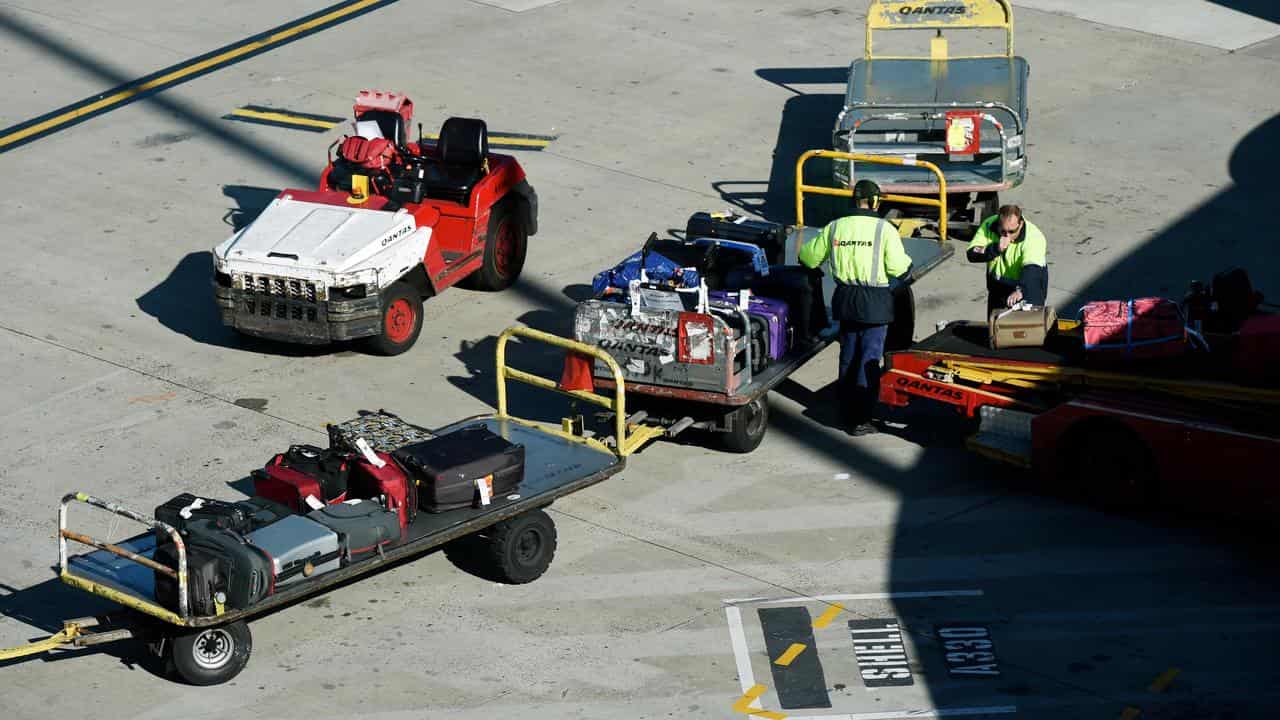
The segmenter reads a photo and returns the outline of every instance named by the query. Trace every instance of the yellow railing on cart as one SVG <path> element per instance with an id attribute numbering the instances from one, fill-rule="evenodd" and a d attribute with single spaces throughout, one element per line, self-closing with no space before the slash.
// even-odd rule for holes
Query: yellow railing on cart
<path id="1" fill-rule="evenodd" d="M 598 446 L 625 458 L 651 440 L 665 433 L 662 428 L 650 426 L 628 426 L 625 399 L 625 384 L 621 370 L 616 361 L 606 352 L 594 346 L 523 326 L 514 326 L 503 331 L 499 337 L 496 352 L 498 418 L 533 424 L 510 414 L 508 410 L 507 383 L 509 379 L 609 409 L 614 415 L 614 433 L 616 447 L 610 448 L 594 438 L 583 438 L 575 435 L 566 428 L 558 429 L 544 428 L 549 432 L 578 441 Z M 571 390 L 563 388 L 555 381 L 511 367 L 506 363 L 506 350 L 508 342 L 513 336 L 547 344 L 599 360 L 607 366 L 613 378 L 614 390 L 612 397 L 585 390 Z"/>
<path id="2" fill-rule="evenodd" d="M 866 34 L 864 56 L 866 60 L 935 60 L 1013 57 L 1013 22 L 1012 9 L 1008 0 L 947 0 L 943 2 L 924 2 L 920 0 L 871 0 L 866 17 Z M 950 56 L 941 32 L 950 29 L 1003 29 L 1005 36 L 1005 54 L 973 54 Z M 930 55 L 893 55 L 875 54 L 875 32 L 899 30 L 931 30 L 936 30 L 939 36 L 931 46 Z"/>
<path id="3" fill-rule="evenodd" d="M 804 167 L 806 162 L 815 158 L 825 158 L 850 161 L 850 179 L 855 177 L 853 170 L 856 163 L 865 163 L 917 167 L 930 171 L 935 175 L 938 185 L 938 199 L 892 194 L 882 194 L 880 200 L 938 208 L 939 214 L 938 241 L 945 242 L 947 235 L 947 187 L 944 175 L 936 165 L 927 161 L 889 156 L 876 156 L 832 150 L 811 150 L 802 154 L 796 163 L 795 178 L 796 224 L 804 228 L 804 194 L 852 197 L 852 189 L 805 184 L 804 179 Z"/>

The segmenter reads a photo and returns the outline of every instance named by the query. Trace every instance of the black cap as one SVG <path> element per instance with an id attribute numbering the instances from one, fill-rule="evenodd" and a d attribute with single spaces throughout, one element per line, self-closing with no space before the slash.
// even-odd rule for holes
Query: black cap
<path id="1" fill-rule="evenodd" d="M 852 197 L 855 202 L 859 200 L 869 200 L 879 197 L 881 194 L 878 184 L 871 180 L 864 179 L 856 182 L 852 190 Z"/>

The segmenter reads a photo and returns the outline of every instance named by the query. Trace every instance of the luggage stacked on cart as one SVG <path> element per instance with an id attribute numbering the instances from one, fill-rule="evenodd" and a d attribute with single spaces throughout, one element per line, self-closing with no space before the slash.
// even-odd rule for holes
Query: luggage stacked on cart
<path id="1" fill-rule="evenodd" d="M 741 307 L 750 320 L 749 327 L 736 327 L 742 324 L 734 313 L 720 313 L 736 333 L 746 335 L 751 346 L 753 371 L 757 372 L 785 355 L 794 345 L 811 342 L 827 324 L 820 274 L 804 268 L 781 265 L 785 250 L 785 230 L 782 225 L 729 214 L 699 213 L 689 217 L 685 239 L 660 239 L 652 233 L 644 247 L 614 267 L 597 274 L 592 282 L 595 296 L 657 309 L 705 312 L 705 301 Z M 709 291 L 705 297 L 697 292 L 703 288 Z"/>
<path id="2" fill-rule="evenodd" d="M 362 437 L 375 451 L 388 453 L 403 446 L 433 438 L 434 434 L 423 428 L 405 421 L 396 415 L 385 410 L 378 410 L 377 412 L 363 411 L 356 418 L 340 423 L 328 425 L 330 448 L 358 453 L 356 442 Z"/>
<path id="3" fill-rule="evenodd" d="M 484 424 L 473 424 L 427 441 L 413 444 L 396 450 L 393 454 L 410 472 L 418 486 L 420 508 L 433 513 L 472 507 L 482 507 L 516 492 L 524 478 L 525 450 L 524 445 L 512 443 L 491 431 Z"/>
<path id="4" fill-rule="evenodd" d="M 195 615 L 213 615 L 221 609 L 247 609 L 289 584 L 337 569 L 402 541 L 417 510 L 416 486 L 390 455 L 372 450 L 367 454 L 297 444 L 274 457 L 253 474 L 255 497 L 235 502 L 210 499 L 184 493 L 156 507 L 155 517 L 181 533 L 186 552 L 189 607 Z M 155 598 L 166 607 L 178 608 L 177 582 L 172 576 L 155 573 Z M 168 532 L 158 532 L 155 560 L 176 570 L 179 553 Z"/>
<path id="5" fill-rule="evenodd" d="M 1080 310 L 1086 355 L 1091 361 L 1105 363 L 1120 363 L 1178 357 L 1186 351 L 1188 344 L 1186 321 L 1177 303 L 1165 298 L 1148 297 L 1125 300 L 1094 301 L 1086 304 Z"/>

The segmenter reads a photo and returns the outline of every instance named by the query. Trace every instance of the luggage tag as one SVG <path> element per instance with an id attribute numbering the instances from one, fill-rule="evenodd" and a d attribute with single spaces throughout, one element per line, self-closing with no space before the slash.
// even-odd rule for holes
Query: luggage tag
<path id="1" fill-rule="evenodd" d="M 380 469 L 386 465 L 386 462 L 377 456 L 365 438 L 361 437 L 356 440 L 356 447 L 366 460 L 375 467 Z"/>
<path id="2" fill-rule="evenodd" d="M 493 478 L 491 474 L 475 479 L 475 481 L 479 493 L 481 507 L 491 504 L 493 487 L 492 482 Z"/>
<path id="3" fill-rule="evenodd" d="M 179 512 L 179 516 L 187 520 L 191 519 L 193 512 L 203 507 L 205 500 L 202 498 L 198 498 L 189 505 L 182 508 Z"/>
<path id="4" fill-rule="evenodd" d="M 325 504 L 317 499 L 314 495 L 308 495 L 305 499 L 306 504 L 313 510 L 319 510 L 325 507 Z"/>

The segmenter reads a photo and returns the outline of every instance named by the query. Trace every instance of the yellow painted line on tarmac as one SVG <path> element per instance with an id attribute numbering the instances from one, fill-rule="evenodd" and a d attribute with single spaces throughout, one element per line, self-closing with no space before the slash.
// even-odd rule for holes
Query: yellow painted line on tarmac
<path id="1" fill-rule="evenodd" d="M 774 664 L 785 667 L 791 664 L 808 646 L 803 643 L 793 643 L 779 658 L 774 661 Z"/>
<path id="2" fill-rule="evenodd" d="M 749 689 L 731 706 L 734 711 L 752 716 L 764 718 L 768 720 L 785 720 L 787 716 L 778 712 L 756 709 L 750 707 L 768 688 L 761 684 L 756 684 Z"/>
<path id="3" fill-rule="evenodd" d="M 330 129 L 336 126 L 338 122 L 319 120 L 276 112 L 266 112 L 241 108 L 237 108 L 230 113 L 231 116 L 260 120 L 264 120 L 287 125 L 297 125 L 325 129 Z"/>
<path id="4" fill-rule="evenodd" d="M 14 126 L 0 133 L 0 151 L 51 132 L 63 126 L 129 102 L 143 95 L 149 94 L 236 61 L 248 55 L 255 54 L 379 5 L 385 5 L 396 0 L 356 0 L 333 7 L 331 11 L 322 13 L 279 28 L 272 32 L 229 46 L 225 50 L 186 62 L 125 85 L 107 94 L 86 99 L 41 118 Z"/>
<path id="5" fill-rule="evenodd" d="M 1147 689 L 1153 693 L 1162 693 L 1169 687 L 1180 673 L 1180 668 L 1175 667 L 1171 667 L 1159 675 L 1151 684 Z"/>
<path id="6" fill-rule="evenodd" d="M 534 135 L 519 133 L 500 133 L 489 135 L 489 142 L 491 146 L 502 148 L 514 148 L 543 149 L 550 145 L 558 137 L 545 135 Z M 439 134 L 423 134 L 423 140 L 435 142 L 439 140 Z"/>
<path id="7" fill-rule="evenodd" d="M 821 615 L 813 621 L 812 626 L 815 629 L 824 629 L 838 614 L 844 610 L 844 606 L 839 603 L 834 603 Z"/>

